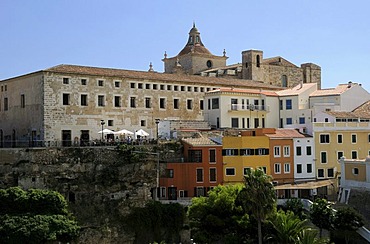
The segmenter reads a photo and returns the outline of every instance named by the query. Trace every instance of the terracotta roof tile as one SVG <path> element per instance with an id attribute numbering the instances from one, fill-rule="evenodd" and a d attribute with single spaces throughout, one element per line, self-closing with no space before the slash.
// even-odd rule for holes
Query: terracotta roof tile
<path id="1" fill-rule="evenodd" d="M 286 90 L 277 91 L 276 93 L 280 96 L 289 96 L 298 95 L 302 93 L 315 86 L 317 87 L 317 84 L 315 83 L 303 83 L 302 85 L 298 85 L 292 88 L 284 89 Z"/>
<path id="2" fill-rule="evenodd" d="M 368 101 L 364 103 L 350 112 L 340 111 L 330 111 L 324 112 L 336 118 L 355 118 L 370 119 L 370 101 Z"/>
<path id="3" fill-rule="evenodd" d="M 182 141 L 183 141 L 190 145 L 195 146 L 205 146 L 220 145 L 210 139 L 206 137 L 201 137 L 199 138 L 183 138 Z"/>
<path id="4" fill-rule="evenodd" d="M 352 88 L 353 84 L 352 85 L 346 84 L 340 84 L 335 88 L 331 88 L 318 90 L 309 95 L 312 97 L 313 96 L 317 96 L 334 95 L 339 95 Z"/>
<path id="5" fill-rule="evenodd" d="M 264 134 L 268 137 L 273 138 L 304 138 L 305 136 L 300 133 L 295 129 L 285 129 L 277 128 L 274 134 Z"/>

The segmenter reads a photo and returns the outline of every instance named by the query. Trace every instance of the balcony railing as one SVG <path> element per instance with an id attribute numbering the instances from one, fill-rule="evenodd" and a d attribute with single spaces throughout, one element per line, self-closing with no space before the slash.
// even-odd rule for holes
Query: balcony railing
<path id="1" fill-rule="evenodd" d="M 247 104 L 230 104 L 230 110 L 233 111 L 264 111 L 268 112 L 269 111 L 269 107 L 265 105 L 261 105 Z"/>

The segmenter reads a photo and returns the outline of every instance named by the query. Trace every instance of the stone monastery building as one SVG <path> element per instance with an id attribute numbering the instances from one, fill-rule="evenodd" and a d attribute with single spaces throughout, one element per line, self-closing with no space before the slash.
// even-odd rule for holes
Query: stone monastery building
<path id="1" fill-rule="evenodd" d="M 253 89 L 261 91 L 277 91 L 304 83 L 316 83 L 319 89 L 321 84 L 321 68 L 315 64 L 307 63 L 297 66 L 281 57 L 264 58 L 262 51 L 254 50 L 242 51 L 242 63 L 226 65 L 227 56 L 225 50 L 222 56 L 213 55 L 203 44 L 198 30 L 193 24 L 186 45 L 176 56 L 170 57 L 164 54 L 164 73 L 155 72 L 150 64 L 149 71 L 140 71 L 71 65 L 64 64 L 0 81 L 0 147 L 28 145 L 39 141 L 43 145 L 69 145 L 74 142 L 84 142 L 101 139 L 101 134 L 97 134 L 103 127 L 115 131 L 123 129 L 134 131 L 142 129 L 150 133 L 149 138 L 155 138 L 157 133 L 156 120 L 191 121 L 202 126 L 202 122 L 207 121 L 204 111 L 206 104 L 204 97 L 207 92 L 222 88 Z"/>

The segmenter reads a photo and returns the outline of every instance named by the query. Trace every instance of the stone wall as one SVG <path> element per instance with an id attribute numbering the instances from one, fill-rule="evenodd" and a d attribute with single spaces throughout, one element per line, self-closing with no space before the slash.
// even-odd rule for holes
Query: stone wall
<path id="1" fill-rule="evenodd" d="M 123 218 L 133 206 L 142 206 L 152 198 L 150 189 L 155 187 L 156 181 L 156 162 L 149 159 L 138 163 L 128 163 L 124 161 L 122 155 L 114 148 L 49 148 L 27 149 L 0 149 L 0 189 L 18 185 L 25 189 L 32 188 L 38 188 L 55 190 L 63 194 L 69 203 L 69 207 L 82 227 L 82 235 L 77 243 L 132 243 L 133 239 L 123 228 Z"/>

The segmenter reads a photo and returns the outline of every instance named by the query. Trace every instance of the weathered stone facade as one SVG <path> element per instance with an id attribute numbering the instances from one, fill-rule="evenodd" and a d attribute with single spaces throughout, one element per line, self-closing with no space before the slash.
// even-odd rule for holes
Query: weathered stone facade
<path id="1" fill-rule="evenodd" d="M 156 161 L 148 160 L 138 163 L 130 163 L 124 162 L 119 152 L 112 148 L 46 148 L 42 149 L 0 149 L 0 188 L 15 186 L 20 186 L 25 189 L 32 188 L 48 189 L 55 190 L 63 194 L 69 203 L 69 207 L 82 227 L 82 233 L 78 243 L 132 243 L 133 237 L 123 229 L 123 217 L 135 206 L 143 206 L 148 200 L 152 199 L 150 190 L 156 186 Z"/>

